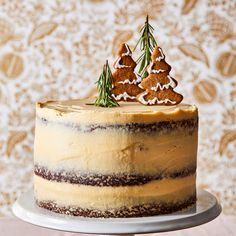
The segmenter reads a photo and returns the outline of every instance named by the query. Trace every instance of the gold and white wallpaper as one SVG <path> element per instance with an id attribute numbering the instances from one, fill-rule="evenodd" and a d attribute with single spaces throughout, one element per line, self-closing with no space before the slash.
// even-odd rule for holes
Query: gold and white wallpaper
<path id="1" fill-rule="evenodd" d="M 32 183 L 34 123 L 34 102 L 39 100 L 54 99 L 82 98 L 96 93 L 94 82 L 97 80 L 106 59 L 112 64 L 118 47 L 123 42 L 128 42 L 132 49 L 139 37 L 140 26 L 144 23 L 146 15 L 149 14 L 150 20 L 155 29 L 155 37 L 166 55 L 166 61 L 172 65 L 171 73 L 179 82 L 178 91 L 184 95 L 184 102 L 193 103 L 199 107 L 200 113 L 200 126 L 198 164 L 198 184 L 216 194 L 223 205 L 223 209 L 226 214 L 236 214 L 236 31 L 235 27 L 236 17 L 236 1 L 214 0 L 171 0 L 80 0 L 70 0 L 66 1 L 54 0 L 49 1 L 45 0 L 0 0 L 0 216 L 6 216 L 11 215 L 10 206 L 21 192 L 31 187 Z"/>

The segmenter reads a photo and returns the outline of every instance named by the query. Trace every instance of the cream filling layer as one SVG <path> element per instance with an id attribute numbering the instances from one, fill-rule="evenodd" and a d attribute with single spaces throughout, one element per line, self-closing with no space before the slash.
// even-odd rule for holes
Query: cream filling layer
<path id="1" fill-rule="evenodd" d="M 143 174 L 151 175 L 163 172 L 172 172 L 195 166 L 196 166 L 197 146 L 197 130 L 190 136 L 187 129 L 174 133 L 161 135 L 155 134 L 132 134 L 122 130 L 112 130 L 114 129 L 101 130 L 85 133 L 61 125 L 53 124 L 44 126 L 41 122 L 37 122 L 35 135 L 34 158 L 35 163 L 46 167 L 52 170 L 64 169 L 73 170 L 85 173 L 117 174 L 122 173 Z"/>
<path id="2" fill-rule="evenodd" d="M 175 203 L 186 200 L 191 196 L 195 195 L 196 188 L 195 183 L 196 179 L 195 175 L 177 179 L 166 179 L 158 181 L 153 181 L 141 186 L 109 187 L 101 187 L 80 185 L 76 185 L 65 183 L 52 182 L 35 175 L 34 178 L 34 187 L 36 199 L 40 201 L 53 201 L 62 206 L 75 206 L 77 207 L 103 210 L 112 209 L 117 209 L 125 206 L 130 207 L 138 205 L 156 203 Z"/>
<path id="3" fill-rule="evenodd" d="M 93 103 L 95 99 L 91 98 L 91 99 L 74 100 L 62 101 L 63 102 L 56 101 L 54 102 L 50 101 L 36 104 L 36 115 L 41 118 L 45 118 L 50 121 L 69 122 L 81 124 L 112 124 L 137 123 L 148 123 L 161 121 L 168 120 L 177 120 L 195 118 L 199 115 L 196 106 L 185 104 L 182 103 L 174 106 L 144 106 L 137 102 L 119 102 L 119 107 L 110 108 L 106 108 L 89 105 L 85 105 Z"/>

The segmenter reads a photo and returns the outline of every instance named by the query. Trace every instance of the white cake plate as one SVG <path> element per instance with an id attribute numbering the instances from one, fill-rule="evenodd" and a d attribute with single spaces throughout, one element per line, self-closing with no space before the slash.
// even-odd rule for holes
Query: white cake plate
<path id="1" fill-rule="evenodd" d="M 12 209 L 14 214 L 20 219 L 38 226 L 59 230 L 71 232 L 94 234 L 132 234 L 162 232 L 184 229 L 187 228 L 192 227 L 206 223 L 216 218 L 221 212 L 221 207 L 214 196 L 210 193 L 204 190 L 199 189 L 197 193 L 197 201 L 196 205 L 190 209 L 176 213 L 159 216 L 146 217 L 128 218 L 107 218 L 109 219 L 79 217 L 67 216 L 54 213 L 38 207 L 35 203 L 32 190 L 25 193 L 15 202 Z"/>

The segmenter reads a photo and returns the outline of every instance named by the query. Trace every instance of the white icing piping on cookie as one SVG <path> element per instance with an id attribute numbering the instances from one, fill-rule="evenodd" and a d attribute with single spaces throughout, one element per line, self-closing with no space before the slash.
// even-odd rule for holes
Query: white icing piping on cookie
<path id="1" fill-rule="evenodd" d="M 140 76 L 136 74 L 136 78 L 138 78 L 131 81 L 127 79 L 123 81 L 119 81 L 118 83 L 123 84 L 137 84 L 141 82 L 141 76 Z"/>
<path id="2" fill-rule="evenodd" d="M 121 56 L 132 56 L 132 53 L 129 48 L 127 44 L 125 42 L 126 52 L 121 54 Z"/>
<path id="3" fill-rule="evenodd" d="M 159 62 L 166 57 L 165 56 L 163 53 L 162 49 L 160 48 L 158 48 L 158 49 L 161 54 L 162 55 L 158 57 L 157 56 L 156 61 L 160 61 Z"/>
<path id="4" fill-rule="evenodd" d="M 163 72 L 165 72 L 165 70 L 161 69 L 157 70 L 153 69 L 149 72 L 156 74 Z"/>
<path id="5" fill-rule="evenodd" d="M 142 89 L 144 89 L 142 85 L 140 84 L 142 83 L 138 84 L 138 88 L 139 87 Z"/>
<path id="6" fill-rule="evenodd" d="M 164 72 L 166 71 L 162 69 L 154 70 L 156 69 L 152 69 L 152 68 L 154 64 L 153 61 L 148 68 L 147 70 L 149 74 L 154 73 L 154 74 L 158 74 Z"/>
<path id="7" fill-rule="evenodd" d="M 120 64 L 120 60 L 122 56 L 132 56 L 132 53 L 127 44 L 125 42 L 126 52 L 121 54 L 121 57 L 118 57 L 115 63 L 114 68 L 117 69 L 124 68 L 128 68 L 132 66 L 128 66 L 126 65 Z"/>
<path id="8" fill-rule="evenodd" d="M 120 56 L 116 61 L 115 65 L 114 66 L 115 69 L 125 68 L 129 68 L 131 66 L 124 65 L 119 63 L 121 58 Z"/>
<path id="9" fill-rule="evenodd" d="M 178 85 L 177 84 L 168 74 L 167 76 L 170 82 L 167 84 L 162 85 L 159 83 L 156 84 L 156 86 L 150 88 L 152 89 L 150 90 L 157 91 L 159 87 L 160 90 L 168 89 L 170 87 L 174 88 Z"/>
<path id="10" fill-rule="evenodd" d="M 157 103 L 158 104 L 163 104 L 163 103 L 165 104 L 169 102 L 170 103 L 174 105 L 175 103 L 176 105 L 176 101 L 173 101 L 167 98 L 163 100 L 158 100 L 158 98 L 156 97 L 150 100 L 146 101 L 144 98 L 144 95 L 145 97 L 148 93 L 149 92 L 144 92 L 140 97 L 139 95 L 138 99 L 142 104 L 147 105 L 153 105 Z"/>
<path id="11" fill-rule="evenodd" d="M 117 96 L 113 94 L 112 95 L 116 100 L 120 100 L 120 99 L 124 98 L 125 101 L 128 99 L 126 98 L 135 99 L 137 98 L 135 96 L 131 96 L 126 92 L 123 93 L 118 95 Z"/>

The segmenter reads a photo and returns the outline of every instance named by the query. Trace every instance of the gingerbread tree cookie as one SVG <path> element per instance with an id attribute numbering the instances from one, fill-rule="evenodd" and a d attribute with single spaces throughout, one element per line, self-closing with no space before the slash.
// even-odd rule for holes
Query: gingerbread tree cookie
<path id="1" fill-rule="evenodd" d="M 129 47 L 126 43 L 123 43 L 120 48 L 119 52 L 118 53 L 118 57 L 114 64 L 115 71 L 112 75 L 113 78 L 112 83 L 113 88 L 112 89 L 112 96 L 118 101 L 136 101 L 136 96 L 143 91 L 138 85 L 141 81 L 141 77 L 134 72 L 135 66 L 136 68 L 136 63 L 132 58 L 132 53 Z"/>
<path id="2" fill-rule="evenodd" d="M 183 95 L 179 94 L 173 90 L 177 85 L 177 81 L 168 74 L 171 70 L 171 66 L 165 62 L 165 55 L 160 47 L 156 47 L 153 52 L 151 57 L 152 61 L 148 68 L 149 76 L 142 80 L 139 86 L 147 91 L 145 91 L 137 95 L 137 100 L 145 105 L 175 105 L 181 102 L 183 98 Z"/>

